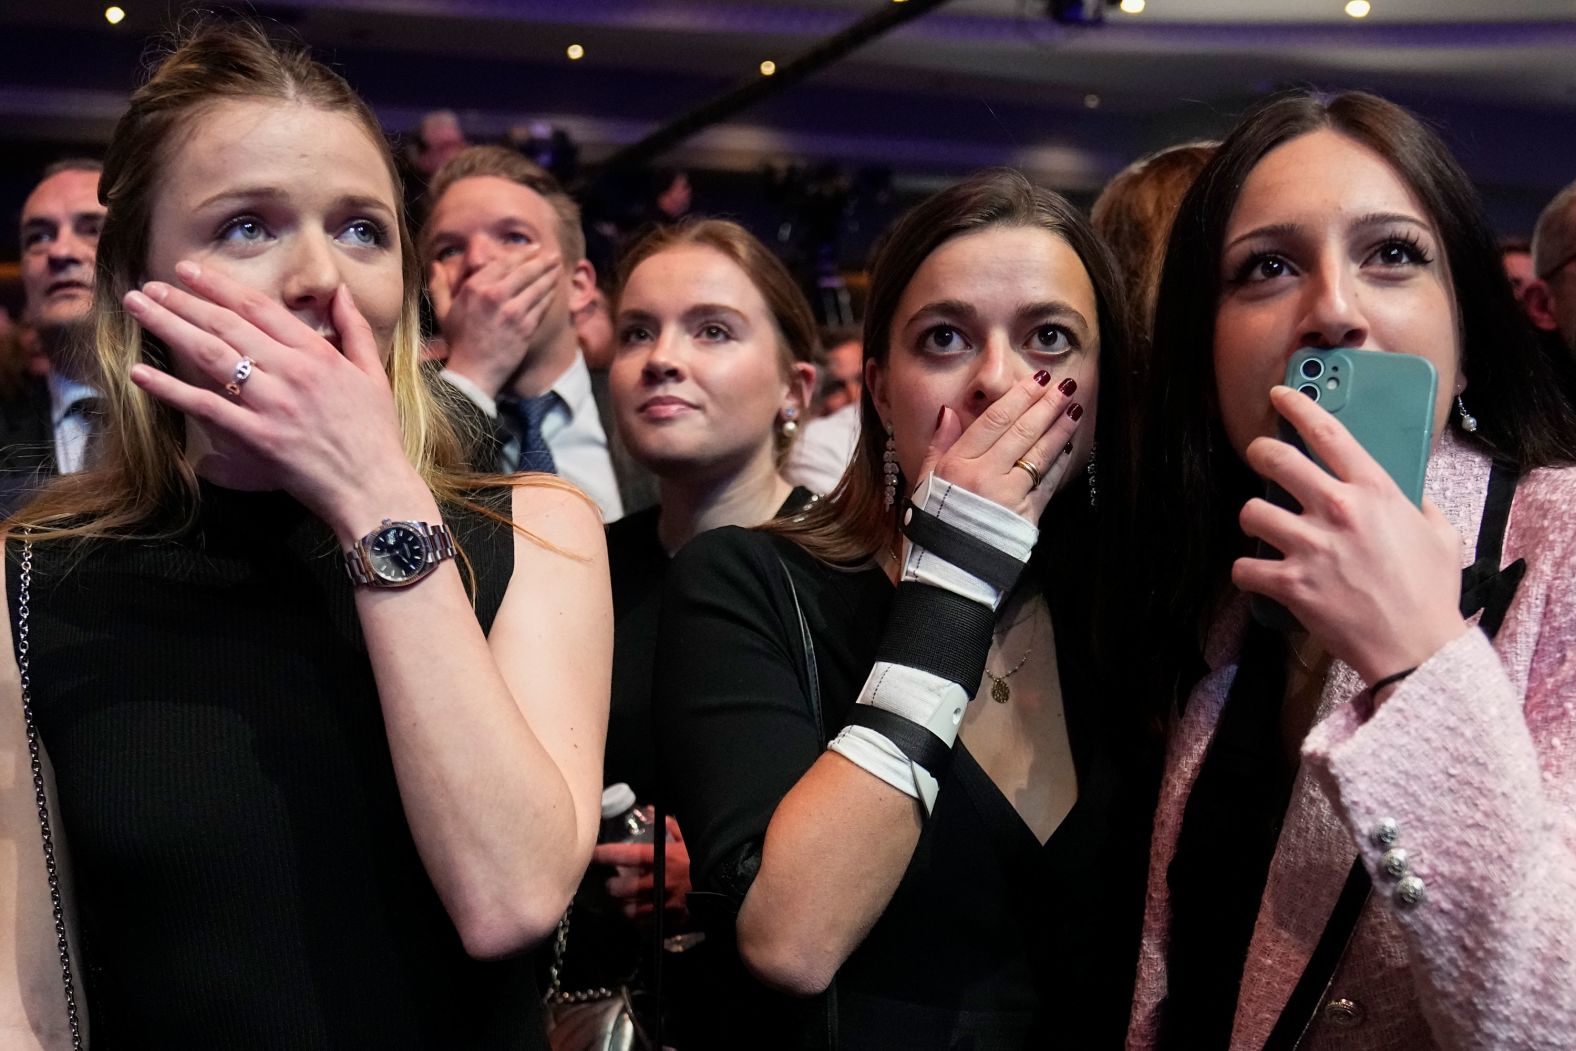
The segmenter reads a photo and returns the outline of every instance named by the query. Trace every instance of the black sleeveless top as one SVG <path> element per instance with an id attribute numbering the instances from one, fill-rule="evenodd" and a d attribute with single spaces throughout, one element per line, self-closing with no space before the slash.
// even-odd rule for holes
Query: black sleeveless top
<path id="1" fill-rule="evenodd" d="M 82 940 L 79 985 L 85 988 L 95 1051 L 129 1048 L 280 1049 L 545 1049 L 539 999 L 528 957 L 488 964 L 469 959 L 421 864 L 402 810 L 375 685 L 338 544 L 329 529 L 282 493 L 239 493 L 205 485 L 196 527 L 172 541 L 52 542 L 34 546 L 31 597 L 31 685 L 38 730 L 56 769 L 58 812 L 72 863 Z M 479 623 L 489 629 L 513 567 L 510 529 L 471 511 L 444 515 L 475 569 Z M 14 538 L 7 548 L 8 593 L 15 627 L 20 545 Z M 508 493 L 495 493 L 488 504 L 508 513 Z"/>

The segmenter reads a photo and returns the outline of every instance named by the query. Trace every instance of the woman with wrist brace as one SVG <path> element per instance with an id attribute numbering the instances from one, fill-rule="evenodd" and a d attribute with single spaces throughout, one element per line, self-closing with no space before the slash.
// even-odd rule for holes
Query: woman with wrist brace
<path id="1" fill-rule="evenodd" d="M 714 1047 L 1007 1049 L 1119 1042 L 1130 1002 L 1149 800 L 1134 737 L 1099 691 L 1092 653 L 1100 515 L 1094 500 L 1095 399 L 1106 383 L 1124 383 L 1126 347 L 1119 288 L 1107 253 L 1068 203 L 1010 171 L 992 171 L 938 194 L 902 218 L 874 263 L 864 341 L 867 356 L 861 449 L 837 490 L 809 512 L 762 530 L 721 529 L 702 535 L 676 558 L 665 595 L 656 691 L 662 782 L 690 844 L 694 907 L 738 960 L 718 1003 Z"/>
<path id="2" fill-rule="evenodd" d="M 1138 637 L 1163 643 L 1153 695 L 1179 698 L 1156 822 L 1131 1048 L 1568 1048 L 1576 1044 L 1576 489 L 1576 417 L 1519 315 L 1474 191 L 1440 140 L 1400 107 L 1366 94 L 1321 98 L 1297 93 L 1260 104 L 1229 136 L 1181 204 L 1159 294 L 1146 464 L 1155 466 L 1138 502 L 1134 573 L 1163 584 Z M 1421 355 L 1437 369 L 1433 446 L 1420 509 L 1330 413 L 1280 383 L 1294 352 L 1343 347 Z M 1304 626 L 1287 634 L 1249 616 L 1254 594 L 1279 601 Z M 1263 500 L 1265 478 L 1286 489 L 1300 514 Z M 1331 473 L 1275 433 L 1284 419 Z M 1286 556 L 1272 561 L 1254 550 L 1261 540 Z"/>
<path id="3" fill-rule="evenodd" d="M 554 929 L 596 839 L 610 649 L 605 555 L 596 510 L 578 493 L 549 479 L 494 489 L 459 471 L 460 445 L 419 368 L 418 276 L 390 151 L 371 112 L 336 73 L 244 24 L 197 26 L 133 96 L 107 150 L 96 303 L 98 380 L 108 405 L 102 457 L 93 470 L 63 478 L 8 526 L 6 679 L 0 698 L 0 834 L 5 842 L 0 913 L 0 1028 L 6 1048 L 69 1047 L 89 1014 L 96 1046 L 225 1049 L 461 1049 L 546 1048 L 530 959 L 519 952 Z M 43 811 L 24 772 L 35 742 L 52 759 L 58 792 Z M 39 838 L 47 816 L 56 865 L 73 867 L 58 910 L 48 889 Z M 70 958 L 75 1014 L 68 1018 L 56 924 L 81 920 Z"/>

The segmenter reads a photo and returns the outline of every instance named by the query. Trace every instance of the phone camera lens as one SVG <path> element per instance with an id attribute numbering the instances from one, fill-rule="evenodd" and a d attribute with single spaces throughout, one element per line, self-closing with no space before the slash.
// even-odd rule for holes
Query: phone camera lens
<path id="1" fill-rule="evenodd" d="M 1302 376 L 1307 379 L 1311 380 L 1319 378 L 1324 373 L 1324 366 L 1322 360 L 1315 358 L 1308 358 L 1301 363 L 1300 370 Z"/>
<path id="2" fill-rule="evenodd" d="M 1320 392 L 1317 386 L 1311 383 L 1305 383 L 1298 387 L 1299 392 L 1305 395 L 1316 402 L 1320 400 Z"/>

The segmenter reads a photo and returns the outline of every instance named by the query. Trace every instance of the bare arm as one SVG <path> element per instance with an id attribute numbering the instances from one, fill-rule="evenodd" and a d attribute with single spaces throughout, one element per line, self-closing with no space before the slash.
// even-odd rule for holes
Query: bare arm
<path id="1" fill-rule="evenodd" d="M 422 860 L 468 951 L 482 958 L 510 953 L 550 932 L 586 865 L 595 834 L 609 689 L 611 633 L 605 547 L 596 509 L 574 492 L 534 485 L 515 489 L 513 513 L 542 542 L 516 538 L 514 571 L 489 639 L 484 637 L 453 561 L 407 589 L 359 589 L 356 604 L 378 688 L 402 801 Z M 373 333 L 341 286 L 331 310 L 343 348 L 330 344 L 278 303 L 212 270 L 183 263 L 176 267 L 191 293 L 156 281 L 126 297 L 126 309 L 209 382 L 193 384 L 143 364 L 132 367 L 132 380 L 188 417 L 188 428 L 211 449 L 198 468 L 217 483 L 284 489 L 329 525 L 346 549 L 385 519 L 437 522 L 440 514 L 434 497 L 405 456 L 391 387 Z M 243 352 L 256 363 L 242 395 L 219 394 Z"/>
<path id="2" fill-rule="evenodd" d="M 586 868 L 598 827 L 601 770 L 611 663 L 611 617 L 605 553 L 598 515 L 578 494 L 544 487 L 517 487 L 513 496 L 516 520 L 560 553 L 522 536 L 515 539 L 515 569 L 489 638 L 483 637 L 453 564 L 408 590 L 361 589 L 356 600 L 381 698 L 394 766 L 408 820 L 427 870 L 472 955 L 493 956 L 509 953 L 550 933 Z"/>

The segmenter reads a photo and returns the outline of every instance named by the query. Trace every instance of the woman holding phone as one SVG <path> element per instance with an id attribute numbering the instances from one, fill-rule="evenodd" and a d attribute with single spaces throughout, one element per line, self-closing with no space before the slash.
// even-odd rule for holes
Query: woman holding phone
<path id="1" fill-rule="evenodd" d="M 1138 524 L 1165 510 L 1169 529 L 1144 528 L 1133 572 L 1162 582 L 1143 634 L 1166 643 L 1152 693 L 1187 698 L 1175 718 L 1156 822 L 1131 1048 L 1571 1047 L 1576 1025 L 1576 667 L 1568 657 L 1576 640 L 1576 416 L 1518 314 L 1473 189 L 1440 140 L 1403 109 L 1371 95 L 1295 95 L 1262 103 L 1228 137 L 1183 202 L 1169 247 L 1156 316 L 1156 381 L 1144 461 L 1156 470 L 1136 495 Z M 1296 351 L 1339 347 L 1420 355 L 1437 370 L 1433 450 L 1419 509 L 1345 429 L 1312 400 L 1279 384 Z M 1281 602 L 1304 627 L 1286 635 L 1249 617 L 1250 594 Z M 1266 479 L 1292 494 L 1300 514 L 1261 499 Z M 1284 419 L 1329 472 L 1275 433 Z M 1259 540 L 1286 557 L 1260 557 Z"/>
<path id="2" fill-rule="evenodd" d="M 134 95 L 109 144 L 102 183 L 107 212 L 99 251 L 96 350 L 109 423 L 99 468 L 63 478 L 11 523 L 6 547 L 9 647 L 0 731 L 6 859 L 0 1028 L 6 1047 L 73 1047 L 89 1014 L 95 1046 L 194 1048 L 545 1048 L 528 947 L 554 928 L 586 864 L 596 835 L 610 652 L 606 562 L 596 511 L 577 491 L 547 479 L 491 489 L 459 471 L 460 445 L 419 368 L 418 273 L 390 151 L 371 112 L 336 73 L 246 24 L 210 24 L 192 30 Z M 30 748 L 48 752 L 59 789 L 47 807 L 25 779 Z M 54 867 L 72 866 L 72 885 L 53 901 L 39 849 L 41 830 Z M 70 916 L 81 922 L 75 954 L 55 936 Z"/>
<path id="3" fill-rule="evenodd" d="M 1119 709 L 1100 690 L 1093 657 L 1094 564 L 1103 554 L 1091 472 L 1098 394 L 1125 381 L 1127 347 L 1119 284 L 1105 250 L 1070 205 L 1011 171 L 991 171 L 937 194 L 902 218 L 875 260 L 866 323 L 862 439 L 855 461 L 828 500 L 763 530 L 719 529 L 701 535 L 674 560 L 665 594 L 656 683 L 661 775 L 689 844 L 695 907 L 710 906 L 708 932 L 735 954 L 708 1047 L 1027 1049 L 1061 1036 L 1072 1046 L 1109 1046 L 1120 1037 L 1129 1005 L 1147 815 L 1137 748 Z"/>

